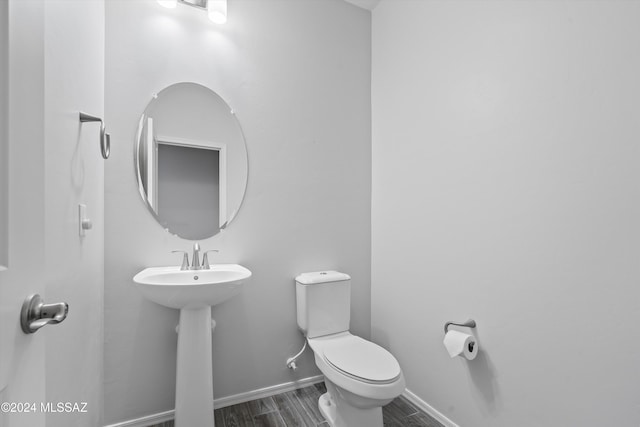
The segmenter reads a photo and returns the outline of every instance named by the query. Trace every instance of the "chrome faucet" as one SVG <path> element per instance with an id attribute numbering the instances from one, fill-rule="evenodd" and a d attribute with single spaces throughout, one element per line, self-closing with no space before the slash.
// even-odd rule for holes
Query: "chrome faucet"
<path id="1" fill-rule="evenodd" d="M 198 242 L 196 242 L 193 247 L 192 264 L 190 268 L 192 270 L 200 270 L 201 268 L 199 253 L 200 253 L 200 247 Z"/>
<path id="2" fill-rule="evenodd" d="M 202 263 L 200 263 L 200 252 L 201 248 L 198 242 L 195 242 L 193 248 L 192 262 L 191 266 L 189 265 L 188 254 L 186 251 L 177 250 L 171 251 L 174 253 L 183 253 L 183 259 L 182 264 L 180 270 L 206 270 L 210 269 L 208 258 L 208 252 L 218 252 L 218 250 L 209 250 L 204 252 L 202 259 Z"/>

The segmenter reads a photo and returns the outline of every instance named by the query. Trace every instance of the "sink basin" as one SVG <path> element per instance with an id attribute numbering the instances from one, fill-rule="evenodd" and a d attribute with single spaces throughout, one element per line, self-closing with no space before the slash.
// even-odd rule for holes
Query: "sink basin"
<path id="1" fill-rule="evenodd" d="M 180 267 L 155 267 L 147 268 L 135 275 L 133 279 L 137 286 L 146 298 L 158 304 L 175 309 L 195 309 L 213 306 L 221 303 L 236 295 L 241 291 L 244 281 L 251 276 L 251 272 L 244 267 L 236 264 L 217 264 L 206 270 L 180 270 Z"/>

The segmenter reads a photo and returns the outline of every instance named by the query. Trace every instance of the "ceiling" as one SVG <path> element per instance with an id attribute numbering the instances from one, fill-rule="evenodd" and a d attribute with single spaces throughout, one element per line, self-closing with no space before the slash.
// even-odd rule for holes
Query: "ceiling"
<path id="1" fill-rule="evenodd" d="M 355 5 L 364 9 L 371 10 L 372 10 L 376 7 L 380 0 L 344 0 L 347 2 Z"/>

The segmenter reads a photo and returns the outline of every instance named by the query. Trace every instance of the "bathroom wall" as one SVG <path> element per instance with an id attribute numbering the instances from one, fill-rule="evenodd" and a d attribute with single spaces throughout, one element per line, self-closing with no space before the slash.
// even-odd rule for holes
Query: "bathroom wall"
<path id="1" fill-rule="evenodd" d="M 104 117 L 104 58 L 105 12 L 104 1 L 46 0 L 45 5 L 44 59 L 45 111 L 45 236 L 46 302 L 66 301 L 69 305 L 69 315 L 62 324 L 38 332 L 46 338 L 47 351 L 46 364 L 46 394 L 48 402 L 87 402 L 87 413 L 46 413 L 46 427 L 97 426 L 102 422 L 103 295 L 104 275 L 104 163 L 100 149 L 98 123 L 80 124 L 78 115 L 80 111 L 100 117 Z M 93 226 L 83 238 L 79 234 L 78 203 L 84 203 Z"/>
<path id="2" fill-rule="evenodd" d="M 106 1 L 106 114 L 113 146 L 111 159 L 106 163 L 105 310 L 105 424 L 117 422 L 173 409 L 174 400 L 177 311 L 145 301 L 131 282 L 135 273 L 147 266 L 180 265 L 181 257 L 170 250 L 190 250 L 192 242 L 169 235 L 155 222 L 138 195 L 133 164 L 133 143 L 137 123 L 153 93 L 175 82 L 194 81 L 215 90 L 233 108 L 246 136 L 249 161 L 248 193 L 237 217 L 225 232 L 200 242 L 203 248 L 221 250 L 212 261 L 241 263 L 254 273 L 240 295 L 212 310 L 217 324 L 213 337 L 214 396 L 220 398 L 319 375 L 308 352 L 294 374 L 285 367 L 285 360 L 301 348 L 303 340 L 296 327 L 294 277 L 301 272 L 336 269 L 353 275 L 352 330 L 368 338 L 370 332 L 370 182 L 371 178 L 370 117 L 370 13 L 340 0 L 267 1 L 229 1 L 229 22 L 223 26 L 214 26 L 201 11 L 180 5 L 172 11 L 159 6 L 156 1 Z"/>
<path id="3" fill-rule="evenodd" d="M 637 368 L 640 341 L 636 340 L 640 297 L 638 260 L 640 253 L 640 122 L 638 118 L 640 91 L 640 3 L 625 1 L 588 2 L 420 1 L 383 0 L 373 13 L 372 338 L 388 346 L 400 360 L 410 390 L 458 426 L 564 426 L 639 425 L 640 372 Z M 478 322 L 477 334 L 482 351 L 475 360 L 450 359 L 443 346 L 443 324 L 449 320 L 463 321 L 470 317 Z"/>

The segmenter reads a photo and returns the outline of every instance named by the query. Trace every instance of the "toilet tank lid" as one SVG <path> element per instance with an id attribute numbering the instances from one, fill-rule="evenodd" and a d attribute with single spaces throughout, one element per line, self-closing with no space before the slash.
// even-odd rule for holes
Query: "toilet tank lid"
<path id="1" fill-rule="evenodd" d="M 303 285 L 309 285 L 323 283 L 343 281 L 349 280 L 352 278 L 347 274 L 335 271 L 320 271 L 316 272 L 303 273 L 297 276 L 295 280 L 299 283 Z"/>

